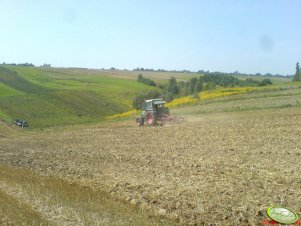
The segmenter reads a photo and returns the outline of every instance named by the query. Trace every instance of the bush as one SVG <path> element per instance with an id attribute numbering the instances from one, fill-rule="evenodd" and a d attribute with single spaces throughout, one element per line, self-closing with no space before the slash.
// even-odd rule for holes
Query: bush
<path id="1" fill-rule="evenodd" d="M 166 91 L 168 92 L 164 92 L 163 97 L 163 99 L 167 102 L 169 102 L 173 100 L 174 99 L 174 95 L 170 92 Z"/>
<path id="2" fill-rule="evenodd" d="M 271 81 L 270 79 L 263 79 L 259 84 L 259 86 L 265 86 L 273 83 Z"/>
<path id="3" fill-rule="evenodd" d="M 156 84 L 153 80 L 144 78 L 142 74 L 139 74 L 137 80 L 138 82 L 151 86 L 156 86 Z"/>

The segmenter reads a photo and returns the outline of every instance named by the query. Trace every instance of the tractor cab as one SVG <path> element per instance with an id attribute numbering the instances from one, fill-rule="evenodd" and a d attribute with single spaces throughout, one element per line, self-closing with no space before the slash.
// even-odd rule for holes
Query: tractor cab
<path id="1" fill-rule="evenodd" d="M 146 100 L 142 105 L 142 111 L 158 111 L 160 109 L 165 108 L 164 104 L 167 103 L 161 99 L 152 99 L 150 100 Z"/>

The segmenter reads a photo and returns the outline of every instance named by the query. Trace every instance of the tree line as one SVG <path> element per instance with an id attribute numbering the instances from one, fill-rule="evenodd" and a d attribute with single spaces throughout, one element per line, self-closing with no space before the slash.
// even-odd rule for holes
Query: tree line
<path id="1" fill-rule="evenodd" d="M 198 92 L 205 91 L 216 89 L 216 87 L 232 87 L 261 86 L 265 86 L 273 83 L 270 79 L 264 79 L 261 81 L 257 81 L 250 78 L 244 79 L 246 80 L 239 79 L 233 76 L 216 73 L 211 73 L 209 74 L 205 74 L 202 76 L 194 77 L 187 81 L 177 81 L 175 77 L 168 78 L 168 84 L 156 84 L 156 82 L 150 79 L 144 78 L 142 74 L 138 75 L 137 81 L 146 85 L 158 87 L 158 90 L 152 90 L 136 96 L 133 100 L 133 107 L 137 109 L 141 109 L 141 104 L 144 100 L 148 99 L 152 99 L 161 97 L 168 102 L 176 98 L 192 95 L 194 95 L 197 99 L 199 96 Z"/>
<path id="2" fill-rule="evenodd" d="M 181 70 L 172 70 L 158 69 L 146 68 L 140 67 L 142 68 L 136 67 L 138 68 L 133 69 L 133 71 L 150 72 L 160 72 L 177 73 L 196 74 L 213 74 L 232 75 L 248 76 L 265 77 L 282 77 L 286 78 L 288 77 L 292 77 L 292 75 L 283 75 L 276 73 L 278 74 L 265 73 L 267 74 L 257 73 L 253 73 L 255 74 L 249 73 L 242 73 L 238 71 L 230 72 L 229 73 L 225 72 L 218 72 L 220 71 L 211 72 L 208 70 L 203 70 L 193 71 L 185 69 Z M 116 70 L 116 68 L 113 69 Z"/>
<path id="3" fill-rule="evenodd" d="M 15 66 L 31 67 L 35 67 L 35 65 L 31 63 L 25 62 L 27 63 L 18 63 L 20 64 L 12 63 L 6 63 L 4 61 L 2 65 Z"/>

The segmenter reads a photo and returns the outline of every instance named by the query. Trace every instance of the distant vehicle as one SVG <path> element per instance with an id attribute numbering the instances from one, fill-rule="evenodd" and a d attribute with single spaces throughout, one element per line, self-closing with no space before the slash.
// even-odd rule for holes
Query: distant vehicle
<path id="1" fill-rule="evenodd" d="M 18 119 L 17 118 L 14 122 L 15 124 L 22 128 L 28 127 L 28 125 L 27 121 Z"/>
<path id="2" fill-rule="evenodd" d="M 136 118 L 136 122 L 138 126 L 143 126 L 145 122 L 148 126 L 162 125 L 166 122 L 179 122 L 183 121 L 183 117 L 174 117 L 170 116 L 169 110 L 168 108 L 164 106 L 166 102 L 161 99 L 149 99 L 151 100 L 146 100 L 142 105 L 141 112 L 140 116 Z"/>

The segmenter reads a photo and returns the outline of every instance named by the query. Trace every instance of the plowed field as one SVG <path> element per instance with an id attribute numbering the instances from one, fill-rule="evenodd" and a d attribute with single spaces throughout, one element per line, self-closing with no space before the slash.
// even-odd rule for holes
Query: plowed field
<path id="1" fill-rule="evenodd" d="M 110 128 L 94 128 L 60 132 L 48 132 L 19 137 L 0 138 L 0 163 L 18 167 L 31 169 L 39 174 L 84 181 L 86 185 L 92 188 L 97 188 L 109 193 L 112 197 L 127 201 L 133 205 L 143 209 L 148 209 L 150 214 L 170 219 L 181 224 L 195 224 L 199 225 L 212 223 L 241 225 L 254 224 L 259 224 L 267 217 L 265 213 L 266 208 L 271 205 L 284 205 L 300 213 L 301 209 L 301 108 L 290 108 L 278 110 L 265 110 L 258 112 L 224 113 L 199 116 L 194 118 L 189 118 L 182 124 L 159 127 L 142 127 L 126 126 Z"/>

